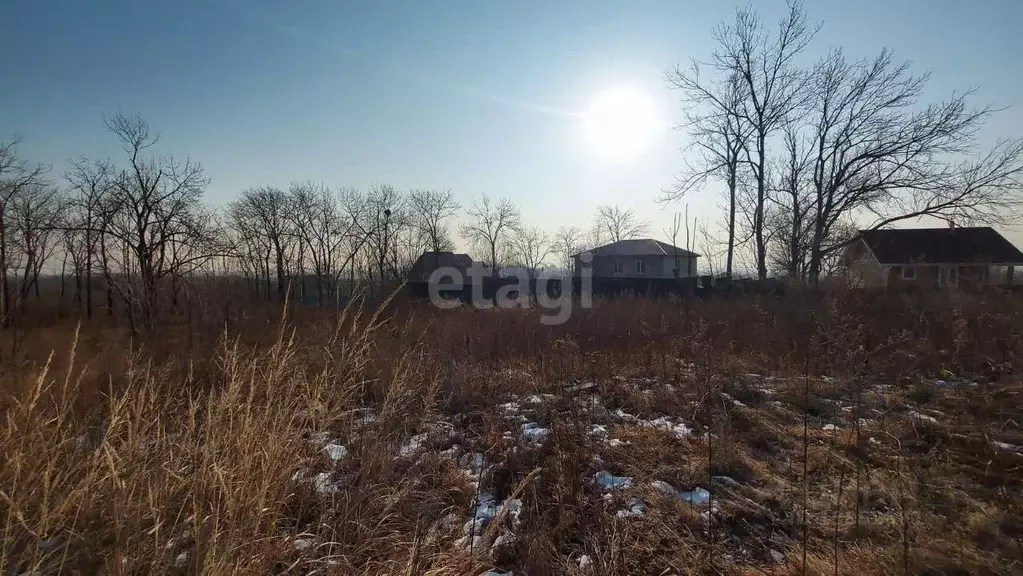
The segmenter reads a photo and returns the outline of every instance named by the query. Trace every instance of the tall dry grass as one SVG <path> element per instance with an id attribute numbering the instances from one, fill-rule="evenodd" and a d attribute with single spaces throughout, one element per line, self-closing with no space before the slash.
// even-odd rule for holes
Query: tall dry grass
<path id="1" fill-rule="evenodd" d="M 1003 557 L 1020 536 L 1019 500 L 1003 492 L 1019 485 L 1019 462 L 967 462 L 964 455 L 981 449 L 968 443 L 954 458 L 941 450 L 967 430 L 1017 434 L 1018 398 L 1003 387 L 997 404 L 969 394 L 946 401 L 955 425 L 932 431 L 894 417 L 884 431 L 906 444 L 863 469 L 855 454 L 864 438 L 807 435 L 733 383 L 745 372 L 790 376 L 830 375 L 846 387 L 781 390 L 793 410 L 805 416 L 829 394 L 860 395 L 854 383 L 889 382 L 905 397 L 926 379 L 953 375 L 993 382 L 1011 381 L 1023 350 L 1023 304 L 1011 293 L 945 294 L 812 294 L 705 301 L 606 300 L 574 313 L 567 324 L 545 328 L 531 311 L 434 310 L 414 303 L 390 303 L 374 313 L 351 307 L 325 316 L 306 311 L 267 323 L 265 316 L 191 327 L 199 335 L 166 331 L 146 342 L 132 342 L 119 330 L 92 325 L 25 335 L 4 368 L 0 457 L 0 573 L 278 573 L 301 570 L 343 574 L 476 574 L 496 559 L 434 543 L 427 537 L 431 524 L 451 511 L 464 513 L 475 494 L 469 480 L 439 458 L 395 459 L 396 447 L 440 419 L 456 422 L 481 450 L 501 444 L 493 407 L 513 393 L 556 390 L 565 380 L 594 380 L 609 401 L 641 413 L 675 413 L 715 435 L 707 446 L 665 444 L 658 437 L 638 435 L 620 461 L 636 476 L 672 462 L 676 482 L 698 483 L 724 473 L 756 486 L 759 508 L 736 510 L 733 516 L 793 530 L 801 517 L 814 527 L 801 542 L 809 573 L 882 573 L 899 565 L 944 566 L 940 547 L 922 546 L 923 534 L 941 535 L 936 519 L 960 519 L 971 538 L 956 554 L 995 573 L 1011 563 Z M 486 480 L 522 494 L 530 520 L 509 563 L 533 573 L 578 572 L 570 551 L 590 550 L 600 573 L 634 573 L 677 567 L 682 560 L 715 572 L 733 570 L 723 559 L 729 536 L 705 532 L 698 515 L 679 509 L 674 517 L 638 528 L 606 518 L 596 507 L 584 478 L 593 471 L 585 417 L 566 403 L 548 407 L 552 438 L 542 449 L 502 456 L 505 477 Z M 894 524 L 874 523 L 875 534 L 847 534 L 852 511 L 871 484 L 887 491 Z M 647 376 L 677 384 L 679 392 L 648 393 L 616 383 L 618 377 Z M 310 439 L 321 433 L 343 439 L 351 457 L 331 463 Z M 839 496 L 819 510 L 801 501 L 812 483 L 826 481 Z M 326 470 L 341 488 L 325 499 L 302 478 L 312 470 Z M 754 413 L 728 409 L 711 400 L 725 389 L 754 408 Z M 805 460 L 778 473 L 771 458 L 788 450 Z M 965 480 L 980 487 L 958 497 L 951 486 Z M 916 503 L 932 498 L 959 502 L 940 515 L 944 503 Z M 316 542 L 312 549 L 294 546 L 305 534 Z M 378 416 L 370 425 L 361 418 L 365 406 Z M 948 466 L 923 466 L 943 454 Z"/>

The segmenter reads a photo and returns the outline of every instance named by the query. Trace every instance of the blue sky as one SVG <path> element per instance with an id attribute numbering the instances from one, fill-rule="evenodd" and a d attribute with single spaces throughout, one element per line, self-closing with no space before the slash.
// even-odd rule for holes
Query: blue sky
<path id="1" fill-rule="evenodd" d="M 0 41 L 6 61 L 0 68 L 0 138 L 21 135 L 23 156 L 63 169 L 64 159 L 72 155 L 117 156 L 116 144 L 101 128 L 101 115 L 118 110 L 142 113 L 161 136 L 160 152 L 200 159 L 212 181 L 206 199 L 220 205 L 248 186 L 306 180 L 366 188 L 375 183 L 451 189 L 464 204 L 480 193 L 514 198 L 526 221 L 552 229 L 563 224 L 586 225 L 596 203 L 621 203 L 652 219 L 657 236 L 672 216 L 652 201 L 680 167 L 684 134 L 669 131 L 640 157 L 626 163 L 606 163 L 584 145 L 577 113 L 602 89 L 633 85 L 649 91 L 668 123 L 678 120 L 677 96 L 667 89 L 662 76 L 668 67 L 710 54 L 712 26 L 732 15 L 735 3 L 676 1 L 476 1 L 381 2 L 212 0 L 208 2 L 1 0 Z M 837 44 L 854 56 L 869 56 L 888 45 L 899 59 L 912 59 L 915 71 L 934 73 L 928 90 L 934 98 L 976 86 L 976 103 L 1011 107 L 982 133 L 983 140 L 1023 135 L 1023 38 L 1018 33 L 1023 4 L 1017 0 L 862 0 L 807 0 L 808 15 L 825 25 L 807 56 L 810 60 Z M 690 214 L 717 219 L 715 190 L 691 198 Z M 773 21 L 785 5 L 779 0 L 757 2 L 765 19 Z"/>

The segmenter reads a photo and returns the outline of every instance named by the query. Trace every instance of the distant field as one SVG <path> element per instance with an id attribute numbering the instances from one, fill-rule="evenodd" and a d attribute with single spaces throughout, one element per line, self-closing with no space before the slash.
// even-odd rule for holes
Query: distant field
<path id="1" fill-rule="evenodd" d="M 1023 333 L 1023 302 L 1017 294 L 983 293 L 823 293 L 702 300 L 602 299 L 558 326 L 541 326 L 532 310 L 438 310 L 414 302 L 393 302 L 381 311 L 300 309 L 283 319 L 262 312 L 221 317 L 217 306 L 132 340 L 126 328 L 101 316 L 75 330 L 75 320 L 67 316 L 41 328 L 3 337 L 0 449 L 1 573 L 479 574 L 488 571 L 522 574 L 1017 574 L 1023 572 Z"/>

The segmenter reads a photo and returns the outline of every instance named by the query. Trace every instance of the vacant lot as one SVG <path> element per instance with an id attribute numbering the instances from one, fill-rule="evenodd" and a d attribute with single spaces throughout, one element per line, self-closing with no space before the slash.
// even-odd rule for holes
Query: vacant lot
<path id="1" fill-rule="evenodd" d="M 141 342 L 103 320 L 46 327 L 20 334 L 15 356 L 5 340 L 0 451 L 1 573 L 479 574 L 488 570 L 533 574 L 1010 574 L 1023 572 L 1023 382 L 1017 374 L 1023 350 L 1023 300 L 1004 293 L 952 294 L 814 294 L 704 301 L 610 300 L 576 312 L 564 326 L 541 327 L 535 311 L 438 311 L 421 304 L 393 303 L 378 314 L 353 308 L 339 313 L 301 310 L 282 319 L 253 315 L 165 325 Z"/>

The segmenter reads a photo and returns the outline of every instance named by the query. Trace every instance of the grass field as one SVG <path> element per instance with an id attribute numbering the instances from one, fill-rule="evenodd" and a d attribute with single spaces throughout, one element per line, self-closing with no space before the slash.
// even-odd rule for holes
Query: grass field
<path id="1" fill-rule="evenodd" d="M 20 335 L 16 355 L 5 340 L 0 448 L 0 574 L 479 574 L 490 570 L 520 574 L 1011 574 L 1023 573 L 1023 379 L 1023 301 L 1013 294 L 984 292 L 915 294 L 849 293 L 673 301 L 624 298 L 600 301 L 559 326 L 541 326 L 532 310 L 435 310 L 421 303 L 393 302 L 378 313 L 353 307 L 337 314 L 312 310 L 164 326 L 141 342 L 102 318 L 79 327 L 67 320 Z"/>

